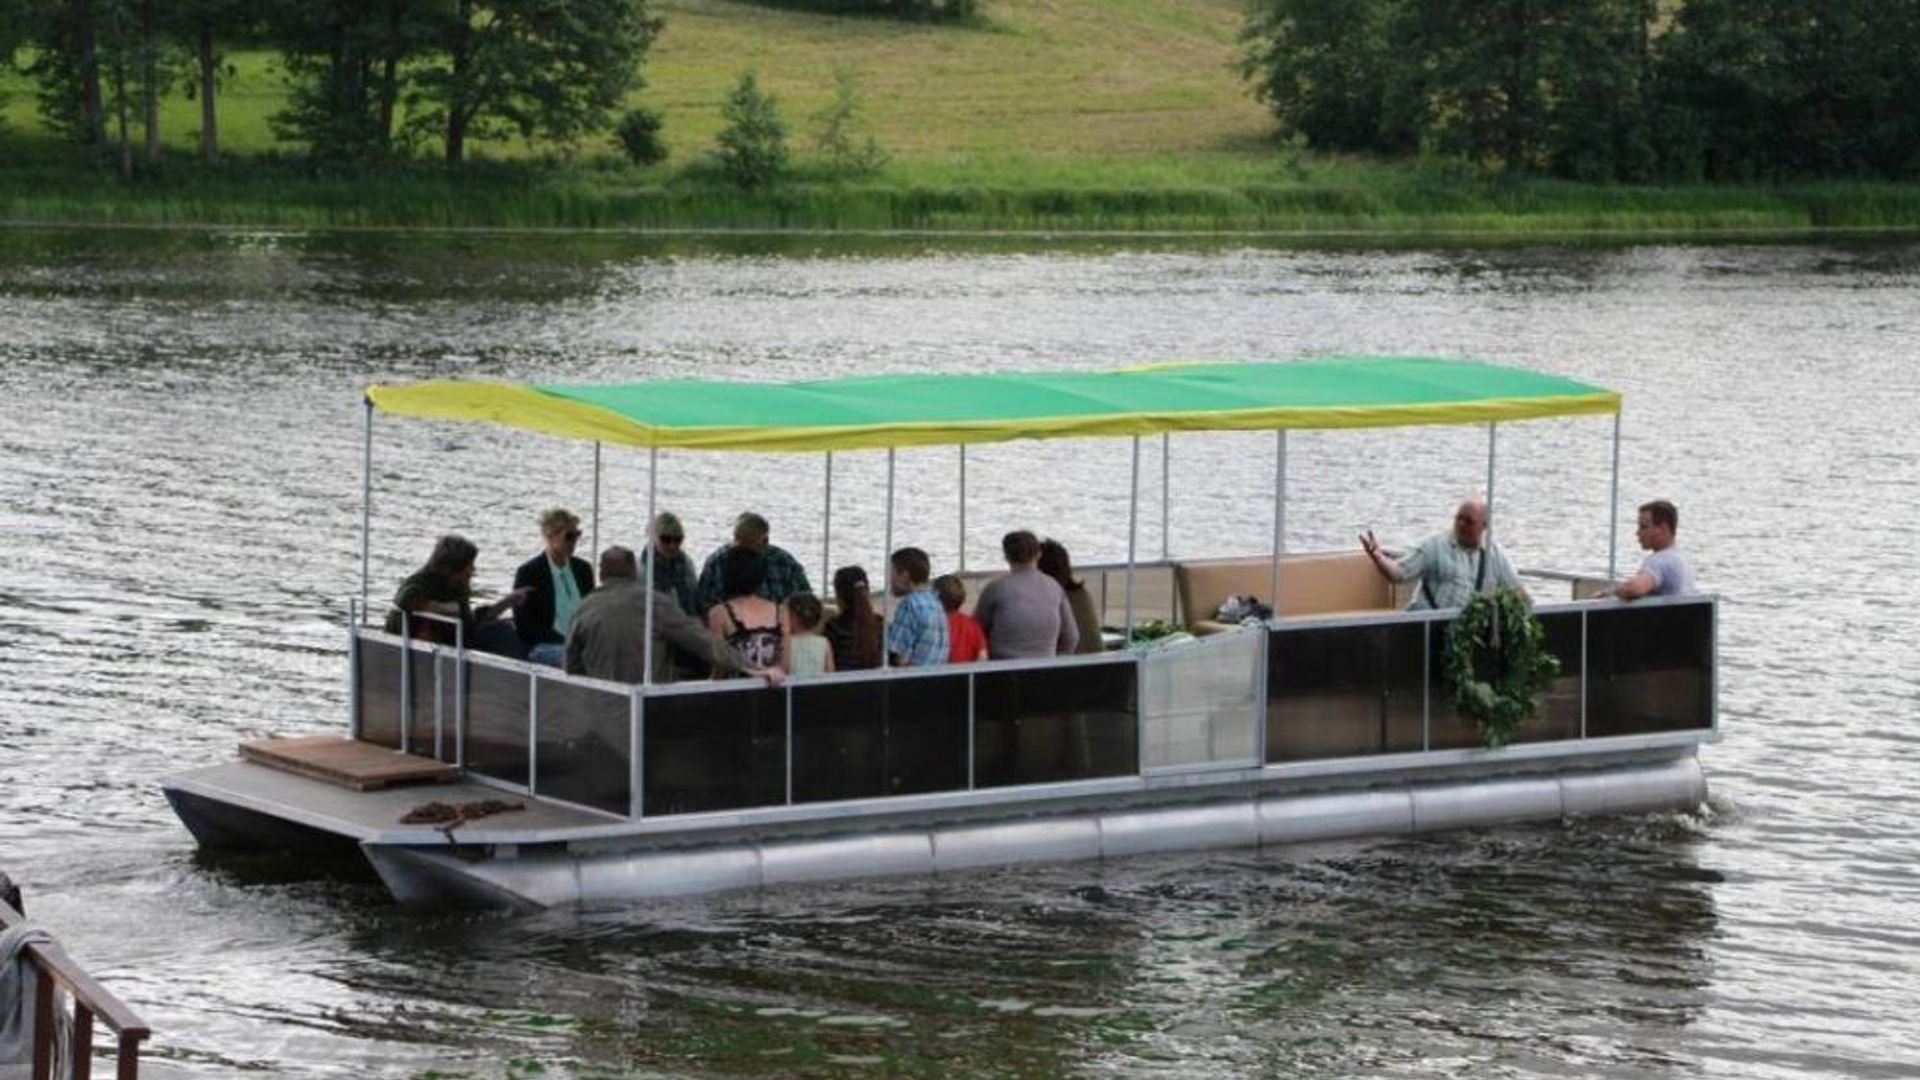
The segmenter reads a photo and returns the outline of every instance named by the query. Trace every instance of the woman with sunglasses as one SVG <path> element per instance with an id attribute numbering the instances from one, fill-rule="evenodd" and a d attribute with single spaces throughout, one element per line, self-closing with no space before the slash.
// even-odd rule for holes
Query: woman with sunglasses
<path id="1" fill-rule="evenodd" d="M 556 667 L 564 665 L 566 635 L 582 599 L 595 588 L 592 564 L 574 554 L 581 534 L 579 517 L 564 509 L 553 508 L 540 515 L 539 523 L 545 542 L 545 550 L 518 567 L 514 581 L 515 591 L 526 590 L 526 600 L 514 610 L 515 629 L 530 661 Z"/>

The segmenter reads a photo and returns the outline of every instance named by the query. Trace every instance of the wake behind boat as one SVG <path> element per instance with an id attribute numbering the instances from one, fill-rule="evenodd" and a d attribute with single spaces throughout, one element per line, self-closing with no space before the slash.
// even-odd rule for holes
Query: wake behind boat
<path id="1" fill-rule="evenodd" d="M 1485 423 L 1491 491 L 1498 424 L 1561 416 L 1613 416 L 1612 506 L 1618 507 L 1619 395 L 1551 375 L 1444 359 L 1360 357 L 1298 363 L 1177 365 L 1107 372 L 871 377 L 782 384 L 663 381 L 598 387 L 431 382 L 368 391 L 368 465 L 374 413 L 492 423 L 649 451 L 648 521 L 663 450 L 824 452 L 829 510 L 833 452 L 882 449 L 888 455 L 887 550 L 893 550 L 893 456 L 899 446 L 959 446 L 963 524 L 966 445 L 1029 438 L 1130 437 L 1133 449 L 1126 564 L 1082 569 L 1123 645 L 1146 613 L 1196 630 L 1194 639 L 1079 656 L 846 672 L 768 684 L 756 679 L 655 683 L 618 684 L 475 651 L 459 632 L 446 644 L 385 632 L 367 604 L 368 515 L 362 517 L 362 589 L 349 626 L 349 737 L 254 748 L 254 756 L 166 780 L 167 797 L 202 846 L 358 852 L 404 903 L 542 907 L 883 874 L 938 874 L 986 866 L 1485 826 L 1501 822 L 1698 807 L 1706 793 L 1696 748 L 1717 738 L 1716 596 L 1620 601 L 1602 598 L 1617 569 L 1610 539 L 1606 575 L 1534 571 L 1535 588 L 1566 593 L 1533 606 L 1558 669 L 1508 746 L 1486 747 L 1480 725 L 1453 708 L 1443 653 L 1452 611 L 1411 610 L 1361 553 L 1284 552 L 1288 430 Z M 1138 560 L 1140 439 L 1214 430 L 1273 430 L 1276 442 L 1271 550 L 1234 559 Z M 1273 617 L 1235 624 L 1209 622 L 1225 598 L 1273 597 Z M 458 819 L 402 821 L 429 800 L 445 804 Z M 461 809 L 485 802 L 518 808 L 469 818 Z"/>

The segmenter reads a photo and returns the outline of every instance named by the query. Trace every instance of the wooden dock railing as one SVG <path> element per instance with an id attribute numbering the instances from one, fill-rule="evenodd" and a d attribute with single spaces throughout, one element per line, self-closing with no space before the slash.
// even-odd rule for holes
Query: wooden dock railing
<path id="1" fill-rule="evenodd" d="M 22 951 L 36 970 L 32 1074 L 33 1080 L 48 1080 L 52 1077 L 56 991 L 64 992 L 73 1004 L 70 1045 L 71 1075 L 75 1080 L 90 1080 L 92 1074 L 93 1030 L 96 1016 L 117 1036 L 117 1077 L 121 1080 L 134 1080 L 138 1076 L 140 1043 L 151 1035 L 149 1027 L 132 1009 L 102 987 L 73 961 L 57 943 L 32 943 Z M 23 921 L 18 892 L 4 874 L 0 874 L 0 930 Z"/>

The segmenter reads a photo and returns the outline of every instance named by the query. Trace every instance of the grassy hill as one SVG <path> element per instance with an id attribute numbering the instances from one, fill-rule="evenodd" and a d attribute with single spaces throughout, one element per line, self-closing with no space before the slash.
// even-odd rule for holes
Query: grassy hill
<path id="1" fill-rule="evenodd" d="M 13 149 L 0 163 L 0 220 L 380 226 L 1169 230 L 1257 230 L 1419 235 L 1514 236 L 1909 228 L 1920 224 L 1920 187 L 1893 184 L 1811 183 L 1783 187 L 1582 185 L 1549 181 L 1499 181 L 1430 166 L 1282 152 L 1270 139 L 1273 123 L 1236 73 L 1242 0 L 987 0 L 978 24 L 945 26 L 816 14 L 729 0 L 656 0 L 667 25 L 646 66 L 647 87 L 634 99 L 663 111 L 670 161 L 651 170 L 627 167 L 600 138 L 569 154 L 516 141 L 475 146 L 476 165 L 455 176 L 433 166 L 385 167 L 362 176 L 315 178 L 296 166 L 251 159 L 277 148 L 268 121 L 284 94 L 270 54 L 233 55 L 238 74 L 220 99 L 222 146 L 235 160 L 211 171 L 192 164 L 199 106 L 181 96 L 164 103 L 163 138 L 177 158 L 129 188 L 81 153 L 38 136 L 29 87 L 16 76 L 0 76 Z M 776 95 L 799 155 L 796 175 L 770 192 L 739 193 L 707 165 L 725 91 L 748 68 Z M 865 126 L 893 159 L 877 178 L 836 180 L 809 162 L 815 114 L 832 98 L 836 70 L 856 76 Z"/>

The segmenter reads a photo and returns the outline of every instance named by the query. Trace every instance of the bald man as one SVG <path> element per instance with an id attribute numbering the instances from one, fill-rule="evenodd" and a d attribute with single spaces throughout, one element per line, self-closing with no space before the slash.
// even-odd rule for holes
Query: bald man
<path id="1" fill-rule="evenodd" d="M 1456 510 L 1451 531 L 1433 534 L 1396 560 L 1385 553 L 1371 530 L 1359 537 L 1363 548 L 1381 575 L 1393 583 L 1417 580 L 1420 584 L 1407 610 L 1462 608 L 1473 595 L 1505 586 L 1527 596 L 1508 557 L 1487 533 L 1488 509 L 1484 499 L 1476 497 L 1463 501 Z"/>

